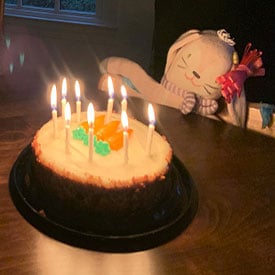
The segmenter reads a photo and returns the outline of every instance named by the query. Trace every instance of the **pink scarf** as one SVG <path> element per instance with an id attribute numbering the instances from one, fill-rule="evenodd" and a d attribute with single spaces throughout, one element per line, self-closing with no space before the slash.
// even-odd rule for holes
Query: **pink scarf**
<path id="1" fill-rule="evenodd" d="M 180 106 L 179 107 L 182 113 L 186 115 L 187 114 L 193 112 L 191 111 L 198 113 L 202 115 L 209 115 L 213 114 L 217 111 L 218 107 L 218 102 L 217 104 L 216 100 L 210 99 L 205 99 L 199 96 L 194 93 L 189 91 L 185 91 L 184 89 L 178 87 L 173 83 L 167 80 L 165 74 L 162 78 L 161 83 L 166 89 L 172 93 L 171 96 L 173 96 L 172 94 L 182 97 L 182 101 Z"/>

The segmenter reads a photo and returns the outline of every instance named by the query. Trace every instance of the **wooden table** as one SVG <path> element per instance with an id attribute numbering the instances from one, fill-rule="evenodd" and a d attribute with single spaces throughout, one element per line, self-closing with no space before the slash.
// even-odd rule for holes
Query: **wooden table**
<path id="1" fill-rule="evenodd" d="M 128 274 L 152 274 L 156 275 L 169 274 L 272 274 L 275 269 L 274 256 L 275 224 L 274 220 L 275 214 L 274 202 L 275 196 L 275 139 L 247 130 L 196 115 L 182 116 L 178 111 L 164 107 L 156 108 L 158 127 L 165 134 L 172 145 L 175 153 L 189 171 L 196 185 L 199 196 L 199 204 L 197 213 L 193 221 L 184 232 L 171 241 L 153 249 L 131 253 L 105 253 L 77 248 L 60 242 L 46 236 L 30 225 L 17 211 L 10 197 L 8 185 L 10 170 L 19 153 L 31 140 L 36 130 L 50 118 L 49 101 L 43 93 L 37 94 L 37 90 L 46 91 L 45 87 L 37 87 L 33 93 L 29 90 L 11 90 L 5 79 L 1 77 L 0 140 L 0 274 Z M 144 119 L 141 111 L 144 106 L 142 100 L 133 100 L 128 106 L 137 118 Z M 96 91 L 89 97 L 94 99 L 95 108 L 106 108 L 106 96 Z"/>

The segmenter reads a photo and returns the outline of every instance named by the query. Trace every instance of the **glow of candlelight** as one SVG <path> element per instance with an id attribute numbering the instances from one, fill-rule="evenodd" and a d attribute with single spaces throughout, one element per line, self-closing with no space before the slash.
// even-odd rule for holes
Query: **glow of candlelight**
<path id="1" fill-rule="evenodd" d="M 152 104 L 149 104 L 148 107 L 148 113 L 149 123 L 147 135 L 146 146 L 146 155 L 148 155 L 148 157 L 151 153 L 151 149 L 152 145 L 153 135 L 155 128 L 155 115 L 154 110 Z"/>
<path id="2" fill-rule="evenodd" d="M 128 131 L 127 133 L 128 127 L 128 119 L 127 114 L 124 110 L 121 114 L 121 122 L 123 129 L 123 142 L 124 158 L 124 164 L 127 164 L 128 162 Z"/>
<path id="3" fill-rule="evenodd" d="M 80 99 L 80 85 L 78 80 L 76 80 L 75 83 L 75 92 L 76 100 L 79 101 Z"/>
<path id="4" fill-rule="evenodd" d="M 67 82 L 66 78 L 63 78 L 62 85 L 62 98 L 66 98 L 67 92 Z"/>
<path id="5" fill-rule="evenodd" d="M 128 127 L 128 117 L 126 112 L 122 112 L 121 115 L 121 123 L 124 130 L 127 131 Z"/>
<path id="6" fill-rule="evenodd" d="M 77 124 L 80 124 L 81 116 L 81 108 L 80 93 L 80 86 L 78 80 L 76 80 L 75 84 L 75 88 L 76 104 L 76 108 L 77 120 Z"/>
<path id="7" fill-rule="evenodd" d="M 154 125 L 155 123 L 155 115 L 154 111 L 153 106 L 150 102 L 148 105 L 148 113 L 149 123 Z"/>
<path id="8" fill-rule="evenodd" d="M 87 113 L 87 118 L 89 126 L 89 127 L 93 127 L 94 122 L 95 118 L 95 114 L 94 107 L 92 103 L 89 103 Z"/>
<path id="9" fill-rule="evenodd" d="M 113 109 L 114 98 L 113 100 L 114 93 L 114 89 L 112 80 L 110 76 L 108 76 L 108 88 L 109 96 L 107 108 L 106 121 L 104 122 L 108 123 L 110 120 L 110 119 Z"/>
<path id="10" fill-rule="evenodd" d="M 65 119 L 66 123 L 65 128 L 65 145 L 66 153 L 69 153 L 70 151 L 70 128 L 71 114 L 71 110 L 69 102 L 67 102 L 65 108 Z"/>
<path id="11" fill-rule="evenodd" d="M 57 103 L 57 89 L 55 83 L 52 87 L 51 94 L 51 107 L 54 111 L 56 109 Z"/>
<path id="12" fill-rule="evenodd" d="M 89 126 L 89 161 L 92 162 L 93 158 L 94 142 L 94 125 L 95 115 L 94 108 L 92 103 L 89 103 L 87 113 L 87 118 Z"/>
<path id="13" fill-rule="evenodd" d="M 121 110 L 126 112 L 127 110 L 127 93 L 126 89 L 124 85 L 122 85 L 121 88 L 121 94 L 123 98 L 121 102 Z"/>
<path id="14" fill-rule="evenodd" d="M 56 108 L 57 104 L 57 94 L 56 85 L 53 85 L 51 92 L 51 104 L 52 112 L 53 128 L 53 136 L 55 139 L 56 135 L 56 128 L 57 112 Z"/>

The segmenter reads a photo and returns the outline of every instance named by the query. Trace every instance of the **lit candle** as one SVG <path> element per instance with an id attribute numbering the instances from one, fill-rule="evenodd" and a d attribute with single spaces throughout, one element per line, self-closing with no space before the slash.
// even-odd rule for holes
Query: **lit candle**
<path id="1" fill-rule="evenodd" d="M 146 155 L 148 155 L 148 157 L 151 153 L 151 147 L 152 143 L 153 135 L 155 128 L 155 117 L 154 110 L 152 104 L 149 104 L 148 107 L 148 111 L 149 123 L 147 135 L 146 146 Z"/>
<path id="2" fill-rule="evenodd" d="M 56 108 L 57 106 L 57 92 L 56 85 L 53 85 L 51 92 L 51 104 L 52 112 L 53 128 L 53 136 L 55 139 L 56 135 L 56 128 L 57 112 Z"/>
<path id="3" fill-rule="evenodd" d="M 121 114 L 121 121 L 123 128 L 123 143 L 124 159 L 124 164 L 127 164 L 128 162 L 128 130 L 128 119 L 127 114 L 124 110 Z"/>
<path id="4" fill-rule="evenodd" d="M 87 118 L 89 126 L 89 160 L 91 163 L 93 159 L 94 139 L 94 127 L 95 115 L 94 108 L 92 103 L 89 103 L 87 113 Z"/>
<path id="5" fill-rule="evenodd" d="M 121 102 L 121 111 L 125 111 L 126 113 L 127 109 L 127 93 L 126 89 L 124 85 L 122 85 L 121 88 L 121 94 L 123 98 Z"/>
<path id="6" fill-rule="evenodd" d="M 77 123 L 79 126 L 81 119 L 81 108 L 80 93 L 80 86 L 78 81 L 76 80 L 75 84 L 75 88 L 76 104 L 76 111 L 77 119 Z"/>
<path id="7" fill-rule="evenodd" d="M 67 82 L 65 77 L 62 82 L 62 98 L 61 102 L 62 106 L 62 116 L 65 120 L 65 109 L 66 103 L 67 87 Z"/>
<path id="8" fill-rule="evenodd" d="M 66 123 L 65 128 L 65 147 L 66 153 L 69 153 L 70 151 L 70 128 L 71 114 L 71 110 L 69 102 L 67 102 L 65 108 L 65 119 Z"/>
<path id="9" fill-rule="evenodd" d="M 108 76 L 108 88 L 109 96 L 107 108 L 106 121 L 104 122 L 108 123 L 110 120 L 111 115 L 113 110 L 113 106 L 114 98 L 113 100 L 114 93 L 114 89 L 112 80 L 110 76 Z"/>

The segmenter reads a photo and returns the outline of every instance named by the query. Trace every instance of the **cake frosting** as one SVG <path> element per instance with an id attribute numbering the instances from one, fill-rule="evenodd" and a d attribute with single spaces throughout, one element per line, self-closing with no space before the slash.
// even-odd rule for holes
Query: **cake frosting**
<path id="1" fill-rule="evenodd" d="M 110 188 L 116 186 L 127 186 L 127 185 L 145 181 L 150 181 L 165 174 L 172 155 L 172 151 L 169 143 L 165 141 L 164 137 L 159 134 L 155 131 L 153 135 L 153 140 L 150 157 L 146 154 L 145 149 L 148 127 L 135 119 L 129 119 L 129 128 L 134 130 L 129 138 L 128 159 L 128 163 L 124 164 L 124 153 L 123 149 L 117 150 L 112 150 L 106 157 L 99 154 L 93 154 L 93 159 L 90 163 L 88 156 L 88 147 L 78 140 L 70 138 L 70 153 L 65 153 L 65 136 L 64 121 L 61 116 L 57 120 L 57 135 L 53 139 L 53 121 L 47 122 L 36 134 L 33 142 L 33 146 L 37 160 L 44 165 L 56 173 L 63 176 L 79 182 L 86 183 L 92 182 L 94 184 L 102 185 L 106 188 Z M 78 127 L 75 114 L 73 113 L 70 128 L 72 131 Z M 112 114 L 111 120 L 120 120 L 120 114 Z M 86 113 L 82 113 L 82 117 L 86 118 Z M 104 114 L 99 112 L 98 116 Z"/>

